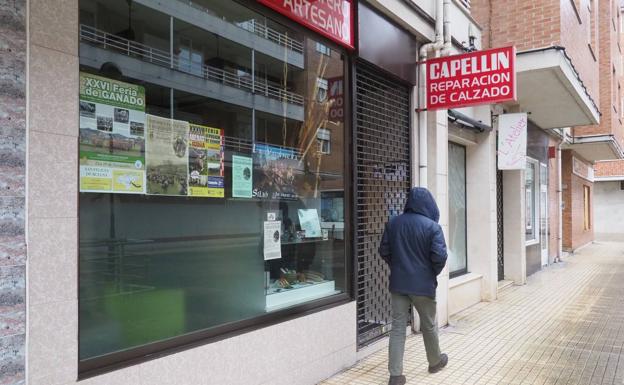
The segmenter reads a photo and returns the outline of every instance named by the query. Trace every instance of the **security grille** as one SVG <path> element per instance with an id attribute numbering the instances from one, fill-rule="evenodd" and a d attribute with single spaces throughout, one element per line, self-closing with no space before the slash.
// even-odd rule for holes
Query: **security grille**
<path id="1" fill-rule="evenodd" d="M 358 63 L 356 71 L 356 135 L 355 142 L 357 162 L 356 167 L 356 217 L 357 285 L 357 303 L 358 345 L 362 347 L 385 335 L 391 328 L 391 299 L 388 289 L 388 268 L 378 254 L 378 248 L 385 225 L 389 218 L 402 212 L 410 187 L 410 142 L 409 129 L 410 125 L 409 112 L 410 107 L 409 90 L 405 85 L 389 79 L 372 67 L 363 63 Z"/>
<path id="2" fill-rule="evenodd" d="M 503 172 L 499 170 L 497 173 L 497 242 L 497 249 L 498 271 L 498 280 L 500 281 L 504 279 L 504 238 L 503 215 Z"/>

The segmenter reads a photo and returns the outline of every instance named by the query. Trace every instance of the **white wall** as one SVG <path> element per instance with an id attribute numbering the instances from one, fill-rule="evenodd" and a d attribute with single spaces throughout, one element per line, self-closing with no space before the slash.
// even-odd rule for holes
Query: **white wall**
<path id="1" fill-rule="evenodd" d="M 620 240 L 624 241 L 624 221 L 621 219 L 624 218 L 624 190 L 621 190 L 621 181 L 610 181 L 608 182 L 598 182 L 594 183 L 594 226 L 595 238 L 597 241 Z"/>
<path id="2" fill-rule="evenodd" d="M 425 40 L 432 41 L 435 33 L 434 28 L 417 13 L 414 8 L 419 8 L 430 17 L 435 19 L 436 7 L 436 0 L 369 0 L 370 4 L 384 13 L 389 17 L 415 35 Z M 453 0 L 451 1 L 451 13 L 450 17 L 452 38 L 460 42 L 468 42 L 469 30 L 471 24 L 473 26 L 472 31 L 476 37 L 475 43 L 479 49 L 481 46 L 481 29 L 465 8 Z M 410 1 L 413 5 L 408 4 Z"/>
<path id="3" fill-rule="evenodd" d="M 245 334 L 164 357 L 80 382 L 81 385 L 188 385 L 192 384 L 221 385 L 249 384 L 268 385 L 294 384 L 312 385 L 356 363 L 355 318 L 356 310 L 355 301 L 348 304 Z M 67 385 L 76 383 L 71 381 Z"/>

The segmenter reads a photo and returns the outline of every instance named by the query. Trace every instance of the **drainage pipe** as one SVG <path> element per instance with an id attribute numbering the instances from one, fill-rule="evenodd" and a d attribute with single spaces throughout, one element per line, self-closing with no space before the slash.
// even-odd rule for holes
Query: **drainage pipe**
<path id="1" fill-rule="evenodd" d="M 562 166 L 562 145 L 565 139 L 565 135 L 563 135 L 558 145 L 557 150 L 557 163 L 558 185 L 557 190 L 558 200 L 558 215 L 559 219 L 558 228 L 558 239 L 557 262 L 561 262 L 561 259 L 563 251 L 563 206 L 563 197 Z"/>
<path id="2" fill-rule="evenodd" d="M 436 0 L 435 38 L 433 42 L 422 45 L 419 52 L 419 72 L 418 77 L 419 97 L 418 120 L 419 144 L 419 187 L 428 187 L 427 167 L 428 147 L 426 99 L 426 61 L 430 53 L 436 54 L 442 50 L 445 46 L 444 37 L 445 4 L 450 2 L 450 0 Z M 450 31 L 450 21 L 446 28 Z"/>

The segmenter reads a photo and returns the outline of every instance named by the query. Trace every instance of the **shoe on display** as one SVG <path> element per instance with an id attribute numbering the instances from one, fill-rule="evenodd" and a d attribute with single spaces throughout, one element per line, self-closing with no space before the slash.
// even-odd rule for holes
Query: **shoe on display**
<path id="1" fill-rule="evenodd" d="M 389 385 L 402 385 L 406 384 L 406 379 L 404 375 L 400 375 L 398 376 L 390 376 L 390 378 L 388 384 Z"/>
<path id="2" fill-rule="evenodd" d="M 441 359 L 439 363 L 433 366 L 429 367 L 428 371 L 433 374 L 438 372 L 446 366 L 448 362 L 448 355 L 446 354 L 441 354 Z"/>

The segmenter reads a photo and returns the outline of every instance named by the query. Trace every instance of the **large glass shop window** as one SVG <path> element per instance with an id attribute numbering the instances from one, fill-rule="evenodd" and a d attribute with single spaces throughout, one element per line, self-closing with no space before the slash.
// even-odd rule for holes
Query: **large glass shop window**
<path id="1" fill-rule="evenodd" d="M 451 276 L 456 276 L 467 272 L 467 213 L 466 168 L 466 147 L 450 142 L 448 148 L 449 154 L 449 217 L 449 268 Z"/>
<path id="2" fill-rule="evenodd" d="M 136 2 L 121 0 L 80 0 L 80 339 L 79 356 L 84 360 L 258 316 L 343 292 L 346 284 L 344 226 L 344 152 L 343 89 L 344 63 L 339 50 L 317 51 L 318 41 L 286 28 L 230 0 Z"/>
<path id="3" fill-rule="evenodd" d="M 538 164 L 535 160 L 528 158 L 527 161 L 525 177 L 525 207 L 526 211 L 525 218 L 525 224 L 526 242 L 533 242 L 537 241 L 539 236 L 536 228 L 538 215 L 537 206 L 539 202 L 536 193 L 536 186 L 539 181 L 537 171 L 538 173 Z"/>

